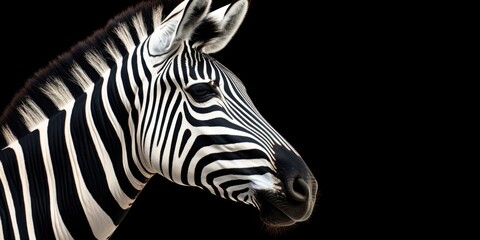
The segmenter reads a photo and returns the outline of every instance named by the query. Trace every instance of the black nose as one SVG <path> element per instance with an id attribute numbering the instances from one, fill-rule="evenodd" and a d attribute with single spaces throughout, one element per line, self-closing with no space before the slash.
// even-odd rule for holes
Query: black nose
<path id="1" fill-rule="evenodd" d="M 292 216 L 301 219 L 305 217 L 311 209 L 310 203 L 315 200 L 317 188 L 317 183 L 311 171 L 302 158 L 292 151 L 283 146 L 277 146 L 274 147 L 276 161 L 276 165 L 278 172 L 278 176 L 282 182 L 286 197 L 287 197 L 286 201 L 297 207 L 291 209 Z"/>
<path id="2" fill-rule="evenodd" d="M 287 196 L 293 200 L 301 203 L 306 202 L 308 201 L 311 196 L 312 193 L 310 188 L 310 184 L 308 184 L 304 177 L 300 176 L 295 176 L 295 177 L 287 179 L 285 184 L 285 188 Z"/>
<path id="3" fill-rule="evenodd" d="M 315 205 L 317 190 L 317 182 L 312 173 L 301 157 L 294 152 L 282 146 L 274 147 L 276 161 L 277 175 L 281 182 L 281 191 L 257 191 L 257 199 L 261 204 L 260 208 L 263 221 L 270 226 L 288 226 L 308 219 L 311 215 Z"/>

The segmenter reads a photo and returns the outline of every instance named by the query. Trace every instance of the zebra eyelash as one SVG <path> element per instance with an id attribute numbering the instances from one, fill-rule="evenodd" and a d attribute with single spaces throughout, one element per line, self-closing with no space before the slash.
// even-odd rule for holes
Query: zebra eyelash
<path id="1" fill-rule="evenodd" d="M 191 81 L 186 84 L 184 88 L 187 89 L 191 87 L 192 85 L 204 83 L 209 84 L 215 86 L 217 86 L 218 88 L 219 83 L 218 83 L 219 81 L 218 80 L 210 79 L 200 79 L 202 80 L 197 80 Z"/>

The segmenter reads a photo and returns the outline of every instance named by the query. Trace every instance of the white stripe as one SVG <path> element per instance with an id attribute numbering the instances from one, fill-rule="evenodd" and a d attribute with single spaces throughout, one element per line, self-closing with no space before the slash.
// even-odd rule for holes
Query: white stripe
<path id="1" fill-rule="evenodd" d="M 133 54 L 137 54 L 137 52 L 132 52 L 134 53 L 128 55 L 128 58 L 126 62 L 127 75 L 125 80 L 121 74 L 121 70 L 123 66 L 123 58 L 113 42 L 111 40 L 106 44 L 107 50 L 117 63 L 117 67 L 118 71 L 116 73 L 116 79 L 122 79 L 122 81 L 115 81 L 117 86 L 121 101 L 128 112 L 131 113 L 133 108 L 134 107 L 139 114 L 140 112 L 140 104 L 137 93 L 138 91 L 138 86 L 136 86 L 135 79 L 133 72 L 132 64 L 138 64 L 132 62 L 132 58 Z M 129 167 L 128 159 L 126 157 L 126 151 L 123 157 L 123 164 L 128 178 L 132 185 L 138 190 L 144 189 L 145 184 L 134 177 Z M 129 146 L 122 147 L 122 149 L 126 149 L 126 147 L 131 147 L 132 158 L 137 168 L 143 176 L 149 178 L 154 174 L 146 172 L 139 162 L 139 158 L 135 149 L 135 145 L 133 143 Z M 131 107 L 130 101 L 127 97 L 125 93 L 125 89 L 123 83 L 126 80 L 130 88 L 130 89 L 136 97 L 134 100 L 134 106 Z M 128 124 L 130 128 L 125 130 L 132 136 L 132 142 L 136 142 L 136 137 L 131 129 L 135 129 L 135 125 L 131 114 L 129 114 Z M 122 131 L 117 132 L 122 139 L 124 139 Z M 140 66 L 138 71 L 142 72 Z"/>
<path id="2" fill-rule="evenodd" d="M 202 185 L 206 186 L 214 194 L 213 188 L 206 182 L 207 175 L 220 169 L 239 169 L 244 168 L 263 167 L 272 168 L 272 167 L 269 161 L 265 159 L 239 159 L 235 160 L 218 160 L 211 163 L 203 168 L 201 174 L 200 179 L 202 179 Z M 218 177 L 214 179 L 213 184 L 219 191 L 221 196 L 223 195 L 223 189 L 219 187 L 220 184 L 227 181 L 236 180 L 241 180 L 245 179 L 250 181 L 248 188 L 259 190 L 260 189 L 272 189 L 276 186 L 273 183 L 275 178 L 269 173 L 262 175 L 227 175 Z M 234 200 L 232 197 L 232 192 L 231 191 L 227 193 L 231 199 Z"/>
<path id="3" fill-rule="evenodd" d="M 88 128 L 93 140 L 95 148 L 101 163 L 106 176 L 108 187 L 113 196 L 118 203 L 121 208 L 125 210 L 133 203 L 133 199 L 130 199 L 123 191 L 115 175 L 115 171 L 113 166 L 112 161 L 109 155 L 98 131 L 93 118 L 91 109 L 92 107 L 92 94 L 90 91 L 87 95 L 85 107 L 86 119 L 87 124 Z M 102 84 L 102 103 L 107 111 L 110 109 L 108 98 L 104 97 L 108 94 L 106 89 L 107 83 Z M 105 73 L 106 76 L 110 73 Z"/>
<path id="4" fill-rule="evenodd" d="M 42 153 L 43 160 L 45 167 L 48 185 L 49 186 L 50 208 L 51 221 L 53 229 L 56 239 L 73 239 L 64 223 L 58 208 L 57 196 L 54 171 L 51 159 L 48 137 L 47 127 L 44 123 L 43 127 L 39 128 L 40 141 Z"/>
<path id="5" fill-rule="evenodd" d="M 149 81 L 151 79 L 147 79 L 143 70 L 141 59 L 143 58 L 141 51 L 137 51 L 129 55 L 128 64 L 127 66 L 128 78 L 130 81 L 130 85 L 135 96 L 134 103 L 134 107 L 138 114 L 138 119 L 144 119 L 143 114 L 146 106 L 141 106 L 140 100 L 138 92 L 139 91 L 134 79 L 135 79 L 133 72 L 133 66 L 134 64 L 138 66 L 138 73 L 140 79 Z M 141 135 L 140 131 L 136 132 L 132 132 L 132 142 L 135 143 L 131 145 L 131 150 L 135 164 L 140 173 L 148 178 L 152 176 L 152 173 L 154 173 L 153 169 L 146 169 L 146 170 L 150 172 L 147 172 L 145 170 L 146 165 L 139 163 L 142 162 L 146 162 L 145 157 L 143 154 L 142 149 L 140 149 L 140 156 L 137 155 L 137 151 L 136 147 L 141 146 Z M 129 129 L 136 129 L 131 113 L 129 119 Z M 137 62 L 132 62 L 132 55 L 137 53 Z M 143 84 L 143 92 L 147 93 L 146 89 L 147 89 L 149 84 Z M 141 100 L 145 101 L 146 94 L 144 94 L 144 99 Z M 138 122 L 139 125 L 142 122 Z"/>
<path id="6" fill-rule="evenodd" d="M 89 191 L 84 181 L 79 164 L 78 163 L 77 154 L 75 150 L 75 147 L 70 130 L 71 115 L 73 106 L 68 108 L 65 121 L 65 141 L 69 156 L 69 158 L 72 169 L 77 192 L 81 204 L 85 212 L 88 221 L 93 233 L 97 239 L 103 239 L 107 237 L 114 231 L 116 227 L 112 220 L 103 210 L 98 204 L 93 197 Z"/>
<path id="7" fill-rule="evenodd" d="M 12 225 L 14 233 L 15 239 L 20 239 L 17 220 L 16 218 L 16 214 L 14 205 L 11 193 L 6 176 L 4 170 L 2 162 L 0 160 L 0 180 L 3 184 L 4 190 L 6 197 L 7 204 L 9 211 Z M 4 227 L 0 227 L 0 228 L 2 232 Z M 3 236 L 3 231 L 2 234 L 0 234 L 0 236 Z M 2 224 L 1 226 L 3 226 L 3 222 Z M 1 217 L 0 220 L 1 222 Z"/>
<path id="8" fill-rule="evenodd" d="M 165 142 L 165 147 L 164 151 L 160 157 L 160 150 L 163 145 L 155 145 L 152 151 L 155 151 L 152 155 L 152 163 L 155 169 L 163 168 L 164 177 L 169 178 L 171 177 L 168 169 L 170 152 L 175 150 L 170 148 L 173 136 L 177 134 L 173 131 L 174 126 L 177 121 L 178 116 L 175 116 L 172 122 L 172 126 L 170 132 L 166 132 L 168 128 L 166 127 L 157 128 L 157 132 L 152 134 L 155 134 L 151 139 L 156 142 L 163 143 Z M 160 111 L 161 115 L 160 121 L 164 121 L 163 123 L 159 122 L 153 123 L 157 125 L 163 124 L 163 126 L 166 126 L 167 120 L 170 119 L 172 114 L 176 114 L 173 108 L 175 104 L 179 97 L 180 92 L 175 90 L 181 87 L 175 82 L 176 87 L 168 88 L 161 97 L 162 97 L 163 104 L 161 106 L 155 105 L 154 107 L 155 111 Z M 176 91 L 173 93 L 172 102 L 168 103 L 167 100 L 172 89 Z M 160 102 L 160 98 L 157 98 L 156 105 Z M 153 131 L 154 127 L 152 125 L 149 130 Z M 162 166 L 157 165 L 162 162 Z M 183 106 L 181 102 L 179 106 Z M 162 161 L 157 158 L 164 159 Z M 182 139 L 177 139 L 178 142 Z M 163 117 L 165 112 L 167 114 Z M 180 145 L 179 143 L 174 145 Z"/>
<path id="9" fill-rule="evenodd" d="M 251 131 L 254 136 L 254 138 L 264 145 L 265 149 L 270 150 L 270 146 L 274 145 L 276 138 L 272 135 L 272 131 L 275 132 L 277 131 L 271 129 L 267 130 L 265 126 L 268 125 L 263 119 L 259 113 L 255 111 L 248 105 L 243 104 L 243 108 L 239 106 L 235 101 L 231 99 L 227 95 L 228 104 L 225 105 L 229 112 L 229 113 L 233 115 L 235 120 L 242 126 L 246 128 Z M 230 91 L 235 95 L 232 97 L 239 98 L 234 90 L 230 88 Z M 273 159 L 273 152 L 269 152 L 269 156 Z M 245 118 L 247 119 L 242 119 L 242 117 Z M 253 123 L 250 121 L 255 121 Z M 250 118 L 253 117 L 253 119 Z"/>
<path id="10" fill-rule="evenodd" d="M 239 143 L 223 144 L 217 145 L 213 145 L 205 146 L 198 150 L 192 158 L 188 167 L 188 185 L 194 185 L 194 172 L 195 168 L 198 163 L 204 156 L 217 153 L 228 152 L 234 152 L 239 150 L 248 149 L 256 149 L 260 151 L 265 151 L 258 144 L 247 142 L 243 142 Z M 177 160 L 178 161 L 173 161 L 173 178 L 175 182 L 181 182 L 181 170 L 184 163 Z M 189 138 L 188 145 L 184 147 L 187 149 L 194 143 L 195 138 Z M 181 156 L 180 159 L 185 159 L 189 151 L 186 151 L 182 154 L 186 156 Z M 206 185 L 206 179 L 202 179 L 202 184 Z M 239 136 L 238 134 L 234 134 L 232 135 Z M 204 129 L 207 129 L 211 130 L 208 127 Z"/>
<path id="11" fill-rule="evenodd" d="M 144 96 L 142 109 L 139 115 L 139 122 L 138 124 L 139 128 L 142 124 L 146 124 L 148 119 L 158 111 L 159 111 L 158 106 L 155 105 L 159 102 L 159 97 L 164 97 L 161 95 L 154 95 L 155 84 L 143 84 L 143 90 Z M 146 151 L 146 149 L 150 149 L 151 145 L 151 141 L 145 142 L 145 139 L 151 139 L 153 133 L 148 130 L 150 130 L 148 125 L 145 125 L 146 132 L 141 132 L 141 139 L 140 143 L 144 151 Z M 147 106 L 147 99 L 150 99 Z M 149 153 L 144 152 L 147 154 Z M 165 91 L 167 90 L 162 90 Z"/>
<path id="12" fill-rule="evenodd" d="M 30 239 L 35 239 L 35 234 L 33 221 L 32 210 L 31 212 L 32 207 L 31 202 L 29 188 L 28 175 L 26 171 L 25 161 L 22 149 L 18 141 L 13 143 L 10 147 L 14 150 L 16 155 L 19 169 L 19 173 L 21 181 L 23 198 L 24 198 L 25 212 L 27 228 L 28 235 Z"/>
<path id="13" fill-rule="evenodd" d="M 124 130 L 128 134 L 132 135 L 130 129 L 132 129 L 133 124 L 133 120 L 130 113 L 128 121 L 130 128 L 123 130 L 112 112 L 107 99 L 104 103 L 104 105 L 110 120 L 115 127 L 115 130 L 118 136 L 121 140 L 122 157 L 122 161 L 125 172 L 128 179 L 132 185 L 135 189 L 140 190 L 144 188 L 145 184 L 136 178 L 133 174 L 130 168 L 128 161 L 127 153 L 126 149 L 131 146 L 127 146 L 123 139 L 125 139 L 125 135 Z M 122 79 L 121 70 L 123 66 L 122 63 L 124 62 L 116 60 L 117 64 L 118 62 L 117 69 L 115 79 L 119 79 L 115 81 L 121 101 L 127 112 L 131 112 L 132 108 L 128 99 L 126 95 L 123 83 L 127 79 Z M 146 172 L 136 164 L 139 171 L 145 176 L 149 178 L 153 175 Z M 138 159 L 136 156 L 134 151 L 132 151 L 132 157 L 134 162 L 138 163 Z M 136 136 L 130 136 L 134 139 Z M 106 95 L 106 91 L 102 93 Z M 127 65 L 128 63 L 131 61 L 127 61 Z"/>
<path id="14" fill-rule="evenodd" d="M 159 141 L 160 145 L 155 145 L 153 149 L 152 159 L 152 163 L 155 168 L 158 172 L 158 169 L 162 168 L 163 175 L 167 178 L 171 178 L 169 171 L 169 163 L 170 155 L 173 150 L 175 156 L 178 156 L 178 151 L 180 144 L 173 144 L 176 149 L 171 149 L 173 139 L 175 135 L 178 135 L 177 141 L 181 141 L 182 136 L 178 133 L 182 133 L 184 131 L 175 132 L 174 127 L 177 121 L 179 116 L 177 114 L 172 121 L 172 125 L 169 132 L 166 132 L 168 128 L 167 127 L 157 128 L 156 136 L 151 139 L 154 141 Z M 168 104 L 170 105 L 163 104 L 161 107 L 161 113 L 167 113 L 163 119 L 165 122 L 162 123 L 158 122 L 154 124 L 163 124 L 165 127 L 172 114 L 176 114 L 172 108 L 174 104 Z M 172 101 L 175 102 L 179 97 L 179 93 L 175 91 Z M 160 153 L 162 146 L 165 146 L 164 151 Z M 163 164 L 160 166 L 157 164 L 161 162 Z M 165 94 L 164 98 L 168 98 Z M 185 115 L 182 116 L 185 117 Z"/>
<path id="15" fill-rule="evenodd" d="M 222 189 L 218 186 L 221 184 L 233 180 L 249 180 L 248 187 L 250 191 L 255 190 L 267 189 L 270 190 L 274 189 L 278 189 L 275 184 L 281 181 L 270 173 L 266 173 L 262 175 L 226 175 L 218 177 L 214 179 L 213 184 L 222 193 Z M 244 187 L 239 188 L 239 187 L 235 188 L 235 186 L 231 186 L 227 189 L 228 197 L 234 200 L 232 197 L 232 192 L 239 189 Z M 206 175 L 210 172 L 202 172 L 202 179 L 206 179 Z M 210 190 L 210 185 L 206 185 L 207 186 Z M 248 162 L 244 160 L 243 161 Z"/>
<path id="16" fill-rule="evenodd" d="M 235 93 L 235 97 L 240 99 L 244 99 L 246 105 L 244 105 L 246 108 L 251 110 L 250 112 L 252 116 L 256 116 L 255 120 L 259 121 L 257 125 L 262 126 L 262 127 L 257 134 L 261 135 L 267 135 L 274 142 L 269 141 L 271 146 L 275 143 L 279 145 L 283 145 L 289 149 L 295 151 L 291 145 L 286 141 L 276 129 L 274 129 L 255 107 L 247 93 L 245 87 L 233 73 L 227 71 L 227 74 L 232 81 L 231 92 Z M 237 91 L 234 91 L 234 87 L 244 97 L 240 98 L 236 95 Z M 248 113 L 243 112 L 246 116 Z M 232 100 L 228 102 L 233 102 Z"/>

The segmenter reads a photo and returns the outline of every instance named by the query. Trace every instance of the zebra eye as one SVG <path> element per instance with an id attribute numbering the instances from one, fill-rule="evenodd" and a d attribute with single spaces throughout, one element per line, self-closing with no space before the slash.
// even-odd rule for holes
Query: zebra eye
<path id="1" fill-rule="evenodd" d="M 188 93 L 198 102 L 205 102 L 218 95 L 214 85 L 209 83 L 196 83 L 198 84 L 194 84 L 187 88 Z"/>

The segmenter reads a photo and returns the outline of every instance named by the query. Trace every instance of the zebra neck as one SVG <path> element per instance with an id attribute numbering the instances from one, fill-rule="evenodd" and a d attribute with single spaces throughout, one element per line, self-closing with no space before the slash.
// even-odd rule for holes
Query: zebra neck
<path id="1" fill-rule="evenodd" d="M 38 222 L 51 222 L 60 229 L 52 229 L 56 234 L 69 228 L 71 236 L 82 236 L 87 238 L 108 236 L 118 226 L 139 193 L 152 175 L 142 169 L 133 149 L 129 124 L 132 120 L 131 113 L 125 106 L 125 102 L 118 99 L 122 98 L 117 82 L 113 76 L 122 76 L 115 74 L 119 68 L 113 67 L 109 75 L 86 88 L 84 93 L 65 106 L 49 119 L 41 122 L 26 135 L 13 142 L 0 153 L 0 166 L 1 188 L 11 190 L 11 197 L 0 193 L 0 202 L 25 202 L 21 208 L 14 206 L 17 213 L 26 215 L 25 222 L 12 223 L 12 225 L 25 226 L 34 225 Z"/>

